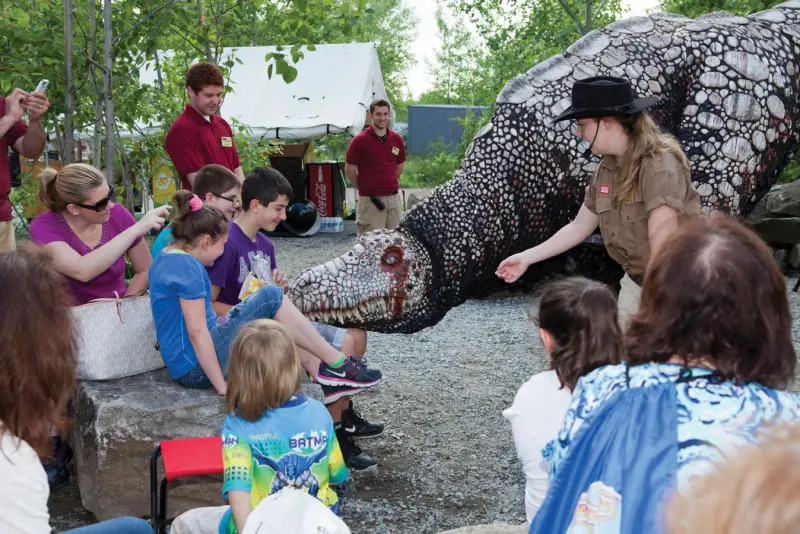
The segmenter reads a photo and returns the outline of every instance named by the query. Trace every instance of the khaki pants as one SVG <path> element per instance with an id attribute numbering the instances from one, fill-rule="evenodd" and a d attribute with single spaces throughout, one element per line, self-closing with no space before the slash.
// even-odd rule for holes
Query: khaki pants
<path id="1" fill-rule="evenodd" d="M 624 333 L 630 323 L 631 317 L 638 312 L 642 288 L 633 281 L 626 272 L 620 282 L 620 289 L 618 297 L 618 319 L 620 327 Z"/>
<path id="2" fill-rule="evenodd" d="M 399 192 L 392 195 L 379 197 L 385 205 L 385 210 L 379 210 L 368 197 L 358 197 L 357 212 L 357 236 L 378 229 L 394 229 L 399 225 L 402 209 L 401 201 Z"/>
<path id="3" fill-rule="evenodd" d="M 2 221 L 0 224 L 0 253 L 5 252 L 11 252 L 16 250 L 14 227 L 12 221 Z"/>

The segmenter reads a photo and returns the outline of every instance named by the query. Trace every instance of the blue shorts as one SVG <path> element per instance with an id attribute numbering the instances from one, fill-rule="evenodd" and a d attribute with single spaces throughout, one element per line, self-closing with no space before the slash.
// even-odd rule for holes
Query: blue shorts
<path id="1" fill-rule="evenodd" d="M 336 350 L 340 350 L 344 342 L 347 333 L 347 329 L 341 328 L 335 326 L 323 324 L 311 321 L 311 324 L 324 340 Z"/>
<path id="2" fill-rule="evenodd" d="M 283 291 L 281 287 L 270 285 L 261 288 L 229 311 L 225 316 L 218 317 L 216 325 L 210 329 L 211 336 L 222 372 L 226 376 L 230 349 L 236 336 L 243 325 L 254 320 L 265 318 L 273 318 L 280 308 L 283 301 Z M 185 387 L 195 389 L 206 389 L 212 387 L 212 385 L 199 363 L 188 373 L 175 380 Z"/>

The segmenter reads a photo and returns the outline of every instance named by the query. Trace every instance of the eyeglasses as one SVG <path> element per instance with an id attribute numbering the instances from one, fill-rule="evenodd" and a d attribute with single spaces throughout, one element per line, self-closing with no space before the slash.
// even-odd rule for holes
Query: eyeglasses
<path id="1" fill-rule="evenodd" d="M 211 194 L 219 198 L 229 201 L 234 206 L 238 205 L 241 206 L 241 200 L 237 197 L 230 197 L 215 193 L 212 192 Z"/>
<path id="2" fill-rule="evenodd" d="M 107 198 L 102 199 L 93 205 L 89 205 L 80 203 L 75 203 L 73 204 L 79 207 L 97 212 L 103 211 L 114 198 L 114 188 L 109 186 L 109 192 Z"/>

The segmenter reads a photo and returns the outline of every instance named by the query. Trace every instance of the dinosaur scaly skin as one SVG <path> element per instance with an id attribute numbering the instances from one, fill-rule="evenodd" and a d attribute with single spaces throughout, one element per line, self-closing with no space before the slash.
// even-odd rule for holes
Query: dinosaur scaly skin
<path id="1" fill-rule="evenodd" d="M 798 88 L 797 72 L 800 65 L 800 1 L 791 1 L 746 18 L 716 12 L 695 20 L 674 14 L 660 13 L 620 21 L 582 37 L 562 55 L 554 56 L 508 83 L 498 98 L 492 121 L 475 136 L 455 177 L 412 209 L 396 231 L 371 233 L 361 237 L 355 248 L 340 258 L 305 271 L 291 283 L 290 296 L 303 312 L 329 322 L 388 332 L 413 332 L 437 323 L 450 309 L 469 299 L 508 287 L 493 274 L 503 258 L 542 242 L 576 215 L 597 161 L 586 159 L 574 133 L 574 120 L 553 124 L 552 119 L 569 106 L 573 81 L 597 75 L 627 77 L 641 96 L 660 96 L 662 101 L 648 111 L 663 129 L 675 134 L 692 163 L 692 180 L 701 197 L 703 213 L 718 210 L 737 216 L 749 212 L 774 182 L 797 148 Z M 517 287 L 522 288 L 559 271 L 606 279 L 620 276 L 619 268 L 602 252 L 582 247 L 530 268 Z"/>

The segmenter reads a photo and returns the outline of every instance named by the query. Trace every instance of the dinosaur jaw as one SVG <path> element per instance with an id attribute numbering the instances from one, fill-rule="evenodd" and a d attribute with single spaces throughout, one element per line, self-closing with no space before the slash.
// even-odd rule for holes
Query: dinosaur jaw
<path id="1" fill-rule="evenodd" d="M 311 320 L 327 324 L 354 325 L 364 325 L 376 323 L 396 317 L 401 318 L 405 299 L 390 297 L 377 297 L 345 307 L 333 308 L 326 308 L 323 303 L 316 311 L 303 312 L 305 316 Z"/>

